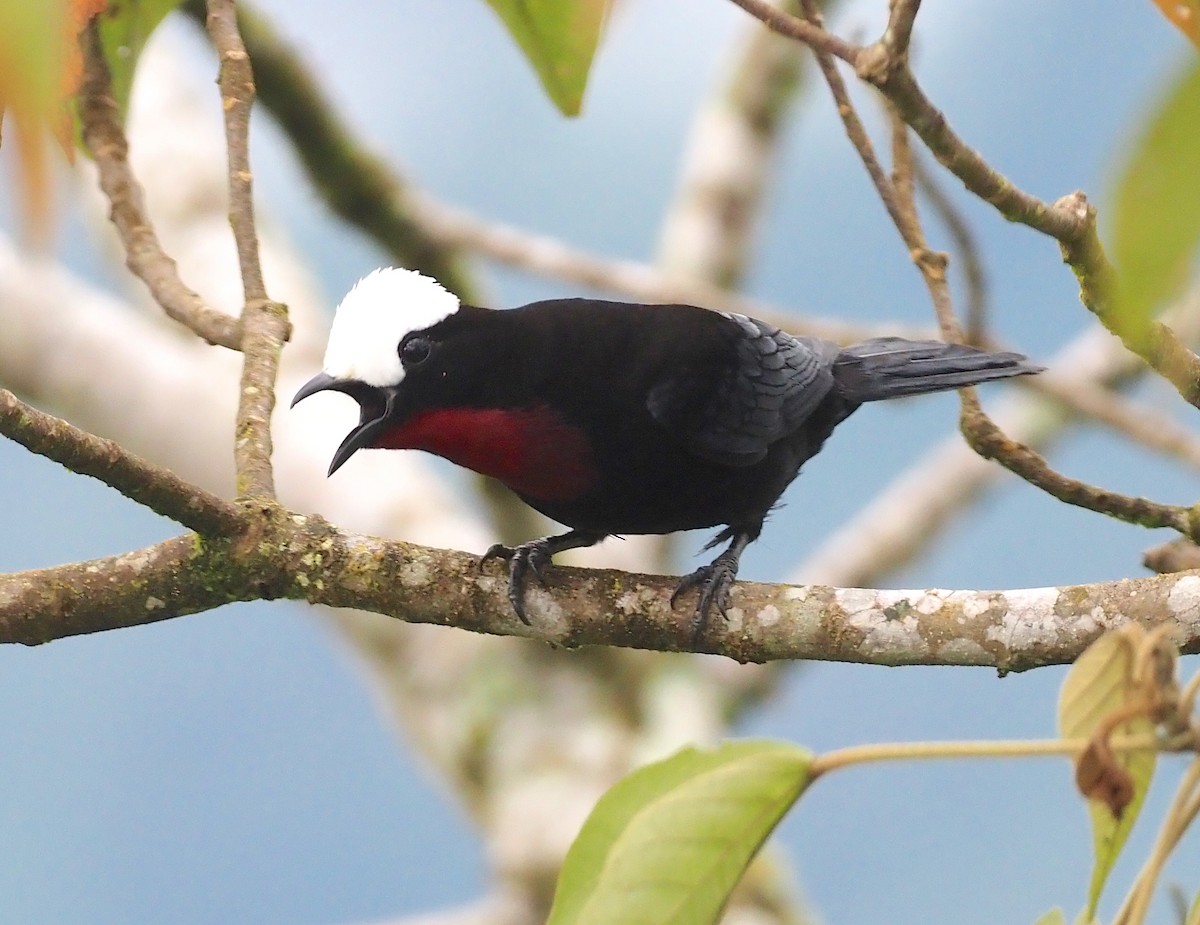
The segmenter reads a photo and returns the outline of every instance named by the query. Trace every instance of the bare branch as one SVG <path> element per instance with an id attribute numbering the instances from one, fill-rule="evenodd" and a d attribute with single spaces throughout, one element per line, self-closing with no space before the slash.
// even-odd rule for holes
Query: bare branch
<path id="1" fill-rule="evenodd" d="M 907 62 L 912 31 L 920 5 L 920 0 L 890 0 L 889 5 L 890 9 L 888 25 L 880 41 L 892 60 L 901 63 Z"/>
<path id="2" fill-rule="evenodd" d="M 808 20 L 789 14 L 765 0 L 731 0 L 737 5 L 765 24 L 774 31 L 802 42 L 813 49 L 843 59 L 854 66 L 861 51 L 859 47 L 847 42 L 828 32 L 809 15 Z"/>
<path id="3" fill-rule="evenodd" d="M 882 334 L 926 338 L 930 330 L 901 325 L 861 325 L 834 318 L 805 316 L 677 273 L 668 273 L 644 263 L 600 257 L 566 245 L 554 238 L 479 218 L 416 189 L 381 158 L 369 152 L 338 117 L 298 56 L 261 18 L 240 7 L 238 21 L 255 67 L 261 103 L 270 111 L 291 142 L 314 185 L 335 213 L 370 237 L 400 264 L 429 273 L 469 302 L 477 297 L 476 287 L 462 267 L 462 253 L 470 250 L 520 269 L 649 302 L 682 302 L 759 317 L 795 332 L 847 343 Z M 194 18 L 203 17 L 201 0 L 189 0 L 180 8 Z"/>
<path id="4" fill-rule="evenodd" d="M 1097 233 L 1095 209 L 1080 191 L 1061 198 L 1055 207 L 1072 212 L 1081 223 L 1080 233 L 1073 238 L 1060 240 L 1063 257 L 1075 272 L 1080 284 L 1080 299 L 1089 310 L 1132 351 L 1138 355 L 1172 384 L 1186 401 L 1200 408 L 1200 358 L 1188 348 L 1169 327 L 1154 320 L 1135 325 L 1114 310 L 1114 296 L 1119 286 L 1116 272 L 1107 259 Z"/>
<path id="5" fill-rule="evenodd" d="M 128 162 L 128 145 L 111 92 L 110 77 L 100 48 L 96 24 L 94 20 L 80 36 L 83 49 L 84 71 L 78 102 L 83 138 L 99 169 L 100 185 L 111 204 L 110 217 L 122 240 L 129 269 L 145 283 L 155 300 L 170 317 L 183 324 L 208 342 L 237 350 L 241 343 L 240 325 L 237 320 L 211 308 L 180 279 L 175 262 L 163 250 L 142 204 L 143 193 Z"/>
<path id="6" fill-rule="evenodd" d="M 250 112 L 255 96 L 254 79 L 249 59 L 238 30 L 234 0 L 208 0 L 208 28 L 220 59 L 218 82 L 221 93 L 226 130 L 230 200 L 230 220 L 236 244 L 246 301 L 241 315 L 244 361 L 241 379 L 234 451 L 239 495 L 264 498 L 275 498 L 270 420 L 275 401 L 275 388 L 281 350 L 290 333 L 286 306 L 269 300 L 263 281 L 254 216 L 252 177 L 249 161 L 248 138 Z"/>
<path id="7" fill-rule="evenodd" d="M 957 434 L 942 439 L 894 480 L 865 507 L 827 539 L 789 578 L 793 581 L 869 587 L 924 548 L 965 504 L 980 499 L 986 489 L 1003 478 L 1004 470 L 978 457 Z M 1115 387 L 1144 374 L 1147 368 L 1101 327 L 1089 328 L 1049 360 L 1052 374 L 1058 381 Z M 1059 436 L 1069 422 L 1066 405 L 1053 406 L 1027 388 L 1010 394 L 996 409 L 995 416 L 1005 432 L 1030 445 L 1043 447 Z M 1188 340 L 1200 338 L 1200 306 L 1195 295 L 1167 315 Z"/>
<path id="8" fill-rule="evenodd" d="M 260 100 L 289 138 L 313 185 L 335 214 L 376 241 L 398 263 L 433 276 L 466 301 L 476 301 L 479 293 L 458 246 L 430 234 L 406 208 L 407 182 L 388 168 L 384 161 L 359 144 L 330 104 L 325 93 L 293 49 L 286 44 L 265 18 L 239 3 L 236 21 L 254 66 Z M 199 23 L 205 22 L 205 0 L 186 0 L 179 9 Z"/>
<path id="9" fill-rule="evenodd" d="M 1188 508 L 1122 495 L 1067 477 L 1053 470 L 1039 453 L 1007 437 L 981 407 L 975 389 L 959 390 L 962 407 L 960 426 L 969 446 L 983 457 L 994 460 L 1032 484 L 1062 501 L 1147 527 L 1171 527 L 1188 535 L 1200 528 Z M 891 183 L 885 177 L 832 61 L 821 51 L 816 52 L 846 128 L 927 285 L 942 334 L 949 342 L 963 342 L 963 333 L 953 308 L 953 303 L 945 273 L 946 257 L 929 249 L 916 209 L 912 179 L 911 156 L 905 124 L 898 118 L 893 120 L 892 144 L 895 174 L 901 182 Z M 815 15 L 814 0 L 803 0 L 808 15 Z"/>
<path id="10" fill-rule="evenodd" d="M 1109 491 L 1062 475 L 1051 468 L 1043 457 L 1031 448 L 1007 437 L 982 409 L 976 396 L 962 396 L 961 430 L 969 445 L 984 458 L 993 459 L 1025 480 L 1061 501 L 1146 527 L 1169 527 L 1194 538 L 1200 537 L 1200 523 L 1195 523 L 1191 510 L 1183 506 L 1164 504 L 1140 497 L 1133 497 Z"/>
<path id="11" fill-rule="evenodd" d="M 291 598 L 338 607 L 360 607 L 416 623 L 433 623 L 489 634 L 531 636 L 564 647 L 603 645 L 666 651 L 689 651 L 690 627 L 686 613 L 671 610 L 669 601 L 676 579 L 609 571 L 554 568 L 549 589 L 531 588 L 527 598 L 533 626 L 522 625 L 507 602 L 507 580 L 495 569 L 481 574 L 476 556 L 341 532 L 321 520 L 261 504 L 252 531 L 240 539 L 201 540 L 191 533 L 132 554 L 0 577 L 0 642 L 35 644 L 52 639 L 163 620 L 241 600 Z M 698 649 L 744 662 L 802 658 L 878 664 L 943 664 L 993 666 L 1005 672 L 1070 661 L 1101 631 L 1132 620 L 1151 625 L 1174 624 L 1183 651 L 1200 651 L 1200 575 L 1186 573 L 1073 587 L 1001 591 L 887 591 L 738 583 L 726 621 L 716 620 Z"/>
<path id="12" fill-rule="evenodd" d="M 243 513 L 234 505 L 183 480 L 170 471 L 136 457 L 114 442 L 83 431 L 60 419 L 39 411 L 20 401 L 9 391 L 0 389 L 0 433 L 75 472 L 96 478 L 133 500 L 203 535 L 222 535 L 240 532 L 244 523 Z"/>
<path id="13" fill-rule="evenodd" d="M 1110 311 L 1115 278 L 1096 233 L 1094 211 L 1079 191 L 1050 205 L 1020 190 L 985 161 L 952 130 L 944 116 L 923 93 L 904 56 L 895 53 L 897 36 L 910 27 L 917 3 L 895 0 L 885 37 L 864 49 L 837 40 L 819 27 L 813 3 L 804 5 L 809 22 L 781 11 L 759 0 L 732 0 L 772 28 L 812 46 L 828 78 L 833 54 L 852 64 L 860 78 L 876 87 L 887 98 L 903 121 L 913 129 L 939 161 L 975 195 L 994 206 L 1004 217 L 1027 225 L 1058 240 L 1065 258 L 1080 279 L 1082 302 L 1133 350 L 1176 387 L 1185 400 L 1200 407 L 1200 359 L 1167 327 L 1153 322 L 1133 331 Z M 865 150 L 852 131 L 851 136 L 860 152 Z M 886 195 L 880 193 L 892 213 Z"/>
<path id="14" fill-rule="evenodd" d="M 663 271 L 645 263 L 600 257 L 571 247 L 554 238 L 500 223 L 485 221 L 414 190 L 408 194 L 410 212 L 435 237 L 529 271 L 620 294 L 645 302 L 679 302 L 698 305 L 720 311 L 731 311 L 762 319 L 792 332 L 847 343 L 875 336 L 893 335 L 913 338 L 928 337 L 932 329 L 900 324 L 863 325 L 832 317 L 798 314 L 780 306 L 724 289 L 693 277 Z"/>
<path id="15" fill-rule="evenodd" d="M 958 209 L 930 170 L 926 169 L 923 158 L 912 157 L 912 170 L 917 187 L 924 195 L 953 242 L 955 260 L 962 268 L 966 286 L 965 311 L 965 338 L 968 343 L 981 347 L 987 340 L 988 301 L 988 284 L 987 275 L 975 236 L 965 217 Z"/>

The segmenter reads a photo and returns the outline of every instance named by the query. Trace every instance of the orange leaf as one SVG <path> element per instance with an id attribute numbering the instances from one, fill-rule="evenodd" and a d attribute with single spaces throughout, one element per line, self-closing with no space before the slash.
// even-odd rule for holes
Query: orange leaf
<path id="1" fill-rule="evenodd" d="M 1200 0 L 1153 0 L 1164 16 L 1180 30 L 1195 44 L 1200 48 Z"/>
<path id="2" fill-rule="evenodd" d="M 0 0 L 0 108 L 15 130 L 16 166 L 26 222 L 35 237 L 44 235 L 50 211 L 49 137 L 57 136 L 69 158 L 73 152 L 70 135 L 67 101 L 78 85 L 82 70 L 77 35 L 91 18 L 106 7 L 108 0 L 44 0 L 35 4 L 24 0 Z"/>

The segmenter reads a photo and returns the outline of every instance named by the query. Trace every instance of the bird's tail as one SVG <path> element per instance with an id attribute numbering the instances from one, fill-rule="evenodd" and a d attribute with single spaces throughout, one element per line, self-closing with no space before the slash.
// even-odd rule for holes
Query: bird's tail
<path id="1" fill-rule="evenodd" d="M 833 374 L 838 389 L 846 399 L 859 403 L 959 388 L 991 380 L 1041 372 L 1044 367 L 1031 363 L 1021 354 L 1009 352 L 990 353 L 968 346 L 937 341 L 912 341 L 894 336 L 869 340 L 844 348 L 835 360 Z"/>

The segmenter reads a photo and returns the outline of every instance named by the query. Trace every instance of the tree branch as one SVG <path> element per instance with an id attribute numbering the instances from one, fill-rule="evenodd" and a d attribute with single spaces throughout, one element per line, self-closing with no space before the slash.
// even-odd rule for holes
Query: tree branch
<path id="1" fill-rule="evenodd" d="M 270 420 L 275 401 L 275 388 L 281 350 L 290 333 L 286 306 L 268 299 L 260 265 L 254 214 L 252 176 L 249 161 L 248 138 L 250 113 L 255 96 L 254 79 L 248 56 L 238 30 L 234 0 L 209 0 L 207 24 L 220 61 L 218 78 L 226 129 L 231 224 L 237 249 L 245 300 L 241 318 L 244 360 L 241 378 L 234 451 L 239 495 L 263 498 L 275 498 Z"/>
<path id="2" fill-rule="evenodd" d="M 908 65 L 907 53 L 899 55 L 897 38 L 910 28 L 918 4 L 901 0 L 894 1 L 888 29 L 880 41 L 862 48 L 838 40 L 817 25 L 818 20 L 810 13 L 809 22 L 781 11 L 760 0 L 732 0 L 773 29 L 808 44 L 821 59 L 836 56 L 852 64 L 860 78 L 876 87 L 889 101 L 903 121 L 914 130 L 938 160 L 974 194 L 995 207 L 1007 219 L 1025 224 L 1058 240 L 1066 260 L 1080 279 L 1082 301 L 1106 326 L 1177 388 L 1184 399 L 1200 408 L 1200 359 L 1168 328 L 1154 322 L 1132 331 L 1112 314 L 1110 301 L 1115 276 L 1096 233 L 1094 212 L 1082 193 L 1076 192 L 1050 204 L 1025 193 L 994 169 L 951 128 L 944 116 L 925 95 Z"/>
<path id="3" fill-rule="evenodd" d="M 136 457 L 114 442 L 83 431 L 58 418 L 39 411 L 17 399 L 11 392 L 0 388 L 0 432 L 33 452 L 51 459 L 72 471 L 98 479 L 138 503 L 203 535 L 225 535 L 241 532 L 245 517 L 236 506 L 183 480 L 170 471 Z"/>
<path id="4" fill-rule="evenodd" d="M 111 204 L 110 218 L 118 232 L 125 250 L 127 267 L 145 283 L 154 299 L 170 317 L 186 326 L 209 343 L 238 350 L 241 343 L 241 328 L 237 320 L 210 307 L 180 279 L 175 261 L 164 252 L 142 204 L 143 194 L 128 162 L 128 145 L 111 91 L 110 76 L 100 48 L 97 26 L 94 19 L 81 34 L 84 70 L 78 101 L 83 140 L 99 169 L 100 185 Z"/>
<path id="5" fill-rule="evenodd" d="M 0 642 L 27 644 L 170 619 L 235 601 L 288 598 L 341 607 L 363 608 L 413 622 L 452 626 L 480 633 L 527 636 L 568 648 L 595 644 L 674 652 L 690 650 L 690 626 L 686 613 L 669 607 L 676 579 L 611 571 L 555 567 L 550 574 L 552 590 L 531 587 L 527 599 L 533 626 L 524 626 L 512 612 L 502 568 L 481 573 L 477 556 L 343 532 L 318 517 L 296 515 L 274 505 L 259 505 L 244 537 L 206 540 L 189 533 L 144 550 L 99 560 L 0 576 Z M 1186 573 L 1081 586 L 1003 591 L 894 591 L 738 583 L 727 619 L 714 621 L 698 649 L 747 663 L 787 659 L 820 659 L 887 665 L 926 664 L 993 666 L 1004 672 L 1070 661 L 1101 631 L 1134 619 L 1147 625 L 1174 624 L 1183 652 L 1200 651 L 1200 574 Z"/>
<path id="6" fill-rule="evenodd" d="M 1123 343 L 1172 384 L 1184 399 L 1200 408 L 1200 358 L 1185 345 L 1172 329 L 1155 320 L 1133 325 L 1114 308 L 1114 296 L 1119 286 L 1116 272 L 1107 258 L 1098 236 L 1095 209 L 1080 191 L 1061 198 L 1055 207 L 1074 213 L 1081 224 L 1080 234 L 1072 238 L 1059 240 L 1064 259 L 1076 274 L 1080 284 L 1080 300 L 1108 330 L 1120 337 Z"/>
<path id="7" fill-rule="evenodd" d="M 458 245 L 440 240 L 425 229 L 419 219 L 404 208 L 409 185 L 389 169 L 383 160 L 360 145 L 329 103 L 324 88 L 317 83 L 298 56 L 274 30 L 268 20 L 243 3 L 238 5 L 237 23 L 255 69 L 260 101 L 288 136 L 315 189 L 335 214 L 376 241 L 395 261 L 435 277 L 465 301 L 476 301 L 479 293 Z M 205 22 L 205 0 L 186 0 L 179 9 L 199 24 Z"/>
<path id="8" fill-rule="evenodd" d="M 678 273 L 669 273 L 648 264 L 600 257 L 569 246 L 556 239 L 499 222 L 486 221 L 415 188 L 389 164 L 366 149 L 339 118 L 297 54 L 271 29 L 265 19 L 239 6 L 239 23 L 256 71 L 261 102 L 284 130 L 317 190 L 335 214 L 370 237 L 398 263 L 431 274 L 469 302 L 477 297 L 476 287 L 461 265 L 463 252 L 470 251 L 531 272 L 649 302 L 682 302 L 759 317 L 793 332 L 849 343 L 873 336 L 894 335 L 916 338 L 929 336 L 929 329 L 891 324 L 868 326 L 825 317 L 801 316 L 781 308 Z M 180 8 L 194 19 L 203 19 L 203 0 L 188 0 Z"/>
<path id="9" fill-rule="evenodd" d="M 947 256 L 929 249 L 916 209 L 911 158 L 906 123 L 894 108 L 892 139 L 895 183 L 884 172 L 829 52 L 819 48 L 814 50 L 848 135 L 927 286 L 942 335 L 947 341 L 961 343 L 965 337 L 953 309 L 953 302 L 945 272 Z M 1007 437 L 982 408 L 973 387 L 959 390 L 962 407 L 960 426 L 969 446 L 983 457 L 993 459 L 1022 478 L 1061 501 L 1148 527 L 1170 527 L 1195 539 L 1200 533 L 1200 519 L 1188 508 L 1115 493 L 1067 477 L 1053 470 L 1041 454 Z M 802 0 L 802 6 L 810 22 L 819 23 L 819 12 L 814 0 Z"/>
<path id="10" fill-rule="evenodd" d="M 802 42 L 814 49 L 842 59 L 853 65 L 861 52 L 860 48 L 828 32 L 809 16 L 807 20 L 787 13 L 765 0 L 731 0 L 737 5 L 765 24 L 774 31 Z"/>

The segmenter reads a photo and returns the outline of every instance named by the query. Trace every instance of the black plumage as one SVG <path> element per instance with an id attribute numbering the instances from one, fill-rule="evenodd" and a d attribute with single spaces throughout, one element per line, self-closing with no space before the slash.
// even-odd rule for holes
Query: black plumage
<path id="1" fill-rule="evenodd" d="M 723 527 L 713 544 L 729 540 L 731 545 L 712 562 L 683 579 L 675 596 L 699 587 L 694 632 L 700 632 L 712 607 L 724 612 L 742 551 L 761 531 L 765 517 L 805 462 L 819 451 L 835 427 L 865 402 L 948 389 L 1040 371 L 1019 354 L 986 352 L 941 342 L 878 338 L 843 348 L 825 340 L 792 336 L 760 320 L 683 305 L 639 305 L 576 298 L 541 302 L 502 312 L 465 305 L 443 320 L 403 339 L 424 338 L 430 346 L 394 386 L 373 387 L 318 376 L 296 399 L 328 387 L 345 391 L 360 401 L 363 420 L 335 458 L 334 468 L 360 446 L 414 447 L 428 450 L 506 481 L 526 503 L 572 530 L 513 548 L 495 546 L 483 558 L 504 557 L 510 561 L 510 599 L 524 620 L 524 583 L 530 570 L 539 580 L 554 553 L 594 543 L 613 534 L 661 534 L 698 528 Z M 495 411 L 513 428 L 495 427 Z"/>

